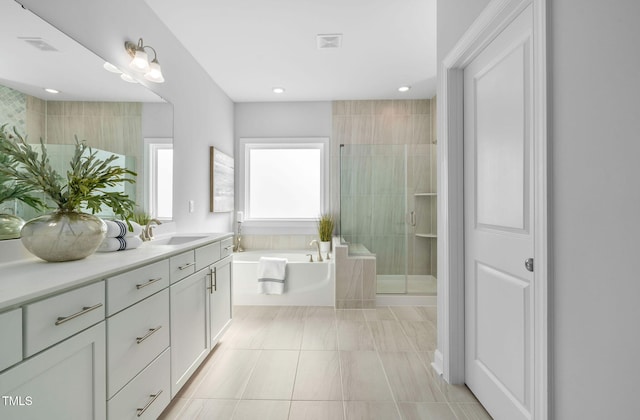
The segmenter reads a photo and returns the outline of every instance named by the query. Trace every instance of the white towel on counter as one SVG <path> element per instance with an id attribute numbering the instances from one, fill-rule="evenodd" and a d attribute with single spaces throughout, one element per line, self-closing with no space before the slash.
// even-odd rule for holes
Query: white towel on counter
<path id="1" fill-rule="evenodd" d="M 257 274 L 258 280 L 258 293 L 263 294 L 283 294 L 286 272 L 286 265 L 288 261 L 286 258 L 260 257 L 258 264 Z"/>
<path id="2" fill-rule="evenodd" d="M 130 222 L 134 231 L 129 231 L 128 227 L 126 222 L 121 220 L 103 220 L 107 226 L 106 238 L 129 237 L 139 236 L 142 231 L 142 227 L 138 223 L 134 222 Z"/>
<path id="3" fill-rule="evenodd" d="M 108 252 L 121 251 L 130 249 L 134 249 L 140 246 L 143 242 L 141 238 L 136 236 L 129 237 L 123 237 L 105 238 L 100 245 L 97 250 L 99 252 Z"/>

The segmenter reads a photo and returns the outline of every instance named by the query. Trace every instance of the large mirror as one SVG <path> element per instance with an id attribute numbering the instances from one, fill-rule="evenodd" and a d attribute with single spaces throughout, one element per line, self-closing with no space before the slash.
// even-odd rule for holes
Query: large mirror
<path id="1" fill-rule="evenodd" d="M 72 151 L 76 136 L 93 148 L 103 151 L 106 155 L 117 154 L 121 163 L 138 173 L 137 183 L 125 187 L 128 194 L 144 211 L 153 212 L 148 192 L 154 184 L 146 169 L 155 143 L 165 144 L 159 150 L 166 150 L 173 136 L 173 110 L 171 105 L 141 84 L 124 82 L 119 75 L 106 70 L 102 59 L 12 0 L 0 0 L 0 13 L 3 17 L 3 29 L 0 35 L 0 46 L 4 59 L 0 61 L 0 124 L 27 136 L 29 143 L 38 144 L 42 137 L 50 155 L 65 166 L 68 150 Z M 0 203 L 0 213 L 14 213 L 26 220 L 37 216 L 34 210 L 18 201 Z M 50 93 L 44 89 L 55 89 L 60 93 Z"/>

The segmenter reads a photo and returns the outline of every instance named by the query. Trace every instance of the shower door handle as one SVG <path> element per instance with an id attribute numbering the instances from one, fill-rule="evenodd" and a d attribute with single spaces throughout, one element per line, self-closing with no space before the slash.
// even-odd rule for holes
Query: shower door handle
<path id="1" fill-rule="evenodd" d="M 409 224 L 413 227 L 417 226 L 416 225 L 416 215 L 415 211 L 411 211 L 409 214 Z"/>

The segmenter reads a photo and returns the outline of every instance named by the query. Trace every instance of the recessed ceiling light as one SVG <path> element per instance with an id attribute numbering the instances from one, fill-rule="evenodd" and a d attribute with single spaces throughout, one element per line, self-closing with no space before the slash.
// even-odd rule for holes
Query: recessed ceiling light
<path id="1" fill-rule="evenodd" d="M 406 92 L 410 90 L 412 88 L 409 86 L 402 86 L 398 88 L 398 91 L 401 92 Z"/>
<path id="2" fill-rule="evenodd" d="M 44 88 L 45 91 L 49 93 L 55 94 L 59 93 L 59 91 L 55 89 L 49 88 Z"/>
<path id="3" fill-rule="evenodd" d="M 274 93 L 279 94 L 284 93 L 285 91 L 285 89 L 281 87 L 275 87 L 272 89 Z"/>
<path id="4" fill-rule="evenodd" d="M 125 73 L 122 73 L 120 76 L 122 80 L 123 80 L 129 83 L 138 83 L 136 79 L 129 75 Z"/>
<path id="5" fill-rule="evenodd" d="M 112 64 L 108 62 L 105 62 L 103 65 L 104 69 L 110 72 L 119 74 L 122 73 L 117 67 Z"/>

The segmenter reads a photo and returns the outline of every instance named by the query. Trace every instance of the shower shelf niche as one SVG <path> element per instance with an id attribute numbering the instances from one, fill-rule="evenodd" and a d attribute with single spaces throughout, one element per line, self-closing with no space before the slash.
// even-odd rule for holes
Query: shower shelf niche
<path id="1" fill-rule="evenodd" d="M 424 219 L 426 212 L 422 206 L 419 206 L 416 201 L 416 208 L 422 208 L 423 211 L 416 212 L 423 217 L 418 217 L 418 221 L 416 221 L 415 227 L 417 231 L 414 236 L 421 238 L 437 238 L 437 235 L 434 233 L 425 233 L 424 231 L 430 232 L 433 227 L 433 223 Z M 437 197 L 437 193 L 433 192 L 422 192 L 418 193 L 414 193 L 414 197 L 419 198 L 433 198 Z M 431 211 L 434 211 L 433 205 L 424 203 L 428 206 L 426 207 L 431 207 Z"/>

